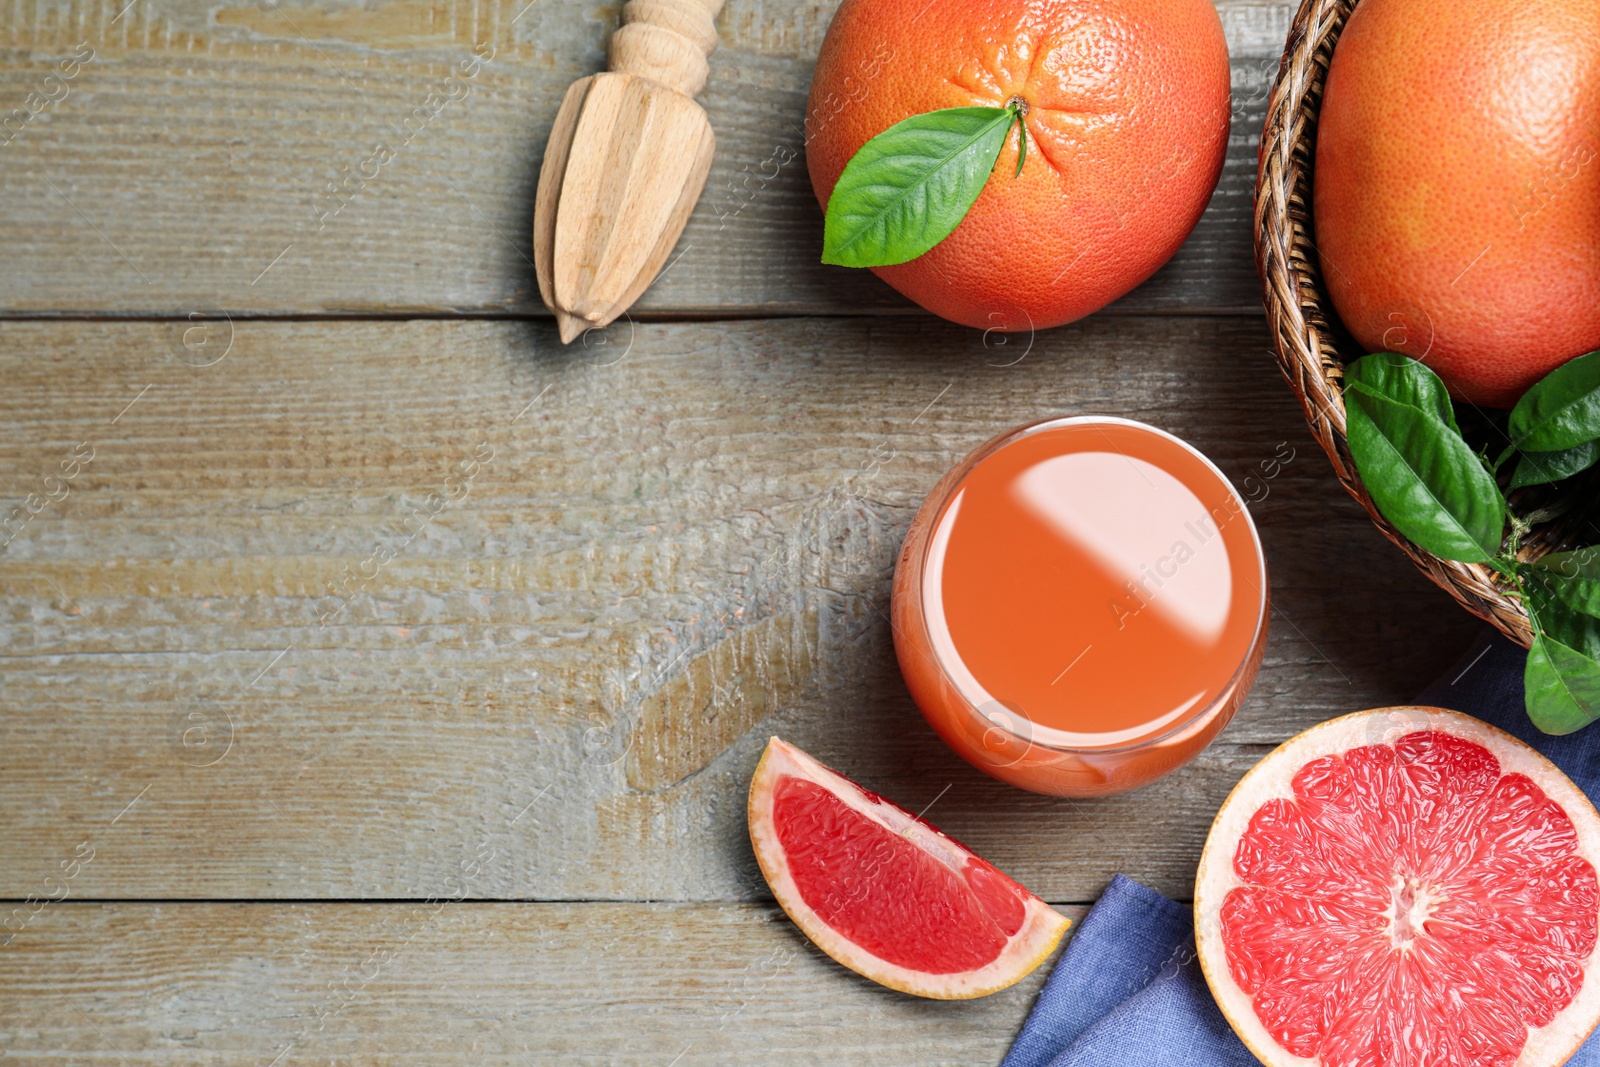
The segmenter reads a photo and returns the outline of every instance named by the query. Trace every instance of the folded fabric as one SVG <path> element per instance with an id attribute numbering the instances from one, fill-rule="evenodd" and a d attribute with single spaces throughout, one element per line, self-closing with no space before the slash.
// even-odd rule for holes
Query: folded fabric
<path id="1" fill-rule="evenodd" d="M 1118 874 L 1072 935 L 1002 1067 L 1250 1067 L 1258 1062 L 1237 1038 L 1211 997 L 1194 952 L 1192 909 Z M 1600 725 L 1561 738 L 1541 734 L 1528 722 L 1523 703 L 1524 651 L 1491 631 L 1414 702 L 1466 712 L 1509 732 L 1543 752 L 1591 797 L 1600 796 Z M 1568 1062 L 1568 1067 L 1600 1067 L 1600 1037 L 1591 1038 Z"/>

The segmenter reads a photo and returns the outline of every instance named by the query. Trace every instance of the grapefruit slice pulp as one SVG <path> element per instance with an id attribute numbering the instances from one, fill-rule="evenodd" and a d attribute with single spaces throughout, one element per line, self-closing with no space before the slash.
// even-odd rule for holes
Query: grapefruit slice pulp
<path id="1" fill-rule="evenodd" d="M 1571 781 L 1536 751 L 1493 727 L 1457 712 L 1414 707 L 1361 712 L 1316 726 L 1276 749 L 1243 778 L 1218 813 L 1203 854 L 1195 890 L 1198 951 L 1205 975 L 1225 1015 L 1252 1052 L 1270 1067 L 1553 1067 L 1565 1062 L 1600 1020 L 1600 955 L 1596 951 L 1600 906 L 1600 815 Z"/>
<path id="2" fill-rule="evenodd" d="M 748 811 L 750 837 L 760 867 L 779 904 L 810 940 L 834 959 L 870 979 L 900 991 L 938 999 L 969 999 L 1007 988 L 1036 968 L 1057 945 L 1070 922 L 1028 891 L 934 827 L 828 769 L 797 748 L 772 737 L 752 778 Z"/>

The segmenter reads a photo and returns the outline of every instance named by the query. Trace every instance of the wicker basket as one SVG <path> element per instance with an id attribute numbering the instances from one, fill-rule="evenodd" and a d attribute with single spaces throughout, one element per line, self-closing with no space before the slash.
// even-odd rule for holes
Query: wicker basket
<path id="1" fill-rule="evenodd" d="M 1441 560 L 1408 541 L 1380 516 L 1357 476 L 1345 439 L 1345 408 L 1341 392 L 1344 361 L 1363 354 L 1340 325 L 1322 282 L 1313 236 L 1311 188 L 1318 113 L 1325 77 L 1337 38 L 1357 0 L 1303 0 L 1290 31 L 1280 69 L 1270 97 L 1261 141 L 1254 209 L 1257 266 L 1263 281 L 1266 314 L 1283 374 L 1302 401 L 1311 430 L 1330 459 L 1341 483 L 1365 508 L 1385 535 L 1405 552 L 1424 573 L 1464 606 L 1525 647 L 1532 641 L 1527 613 L 1505 583 L 1486 566 Z M 1513 493 L 1511 503 L 1520 516 L 1539 511 L 1564 513 L 1560 519 L 1536 524 L 1522 542 L 1521 558 L 1532 559 L 1547 552 L 1589 543 L 1577 538 L 1592 507 L 1563 494 L 1598 495 L 1592 478 L 1578 478 L 1563 488 L 1538 486 Z"/>

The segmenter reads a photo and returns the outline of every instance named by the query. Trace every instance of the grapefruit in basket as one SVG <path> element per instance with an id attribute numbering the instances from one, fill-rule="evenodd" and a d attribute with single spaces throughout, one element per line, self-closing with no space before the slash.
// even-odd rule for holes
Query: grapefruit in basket
<path id="1" fill-rule="evenodd" d="M 1230 66 L 1222 25 L 1210 0 L 843 0 L 833 18 L 818 56 L 808 106 L 805 155 L 815 193 L 825 209 L 845 167 L 867 142 L 913 116 L 944 109 L 1022 107 L 1028 143 L 1020 172 L 1017 128 L 1010 129 L 976 200 L 949 235 L 914 259 L 871 268 L 890 285 L 935 314 L 975 328 L 1017 331 L 1054 326 L 1083 317 L 1130 290 L 1173 256 L 1205 209 L 1222 169 L 1230 121 Z"/>
<path id="2" fill-rule="evenodd" d="M 748 815 L 751 842 L 764 876 L 784 911 L 819 948 L 850 969 L 891 988 L 925 997 L 954 1000 L 979 997 L 1010 986 L 1035 969 L 1057 945 L 1070 922 L 1031 893 L 931 825 L 821 765 L 799 749 L 771 738 L 751 782 Z"/>
<path id="3" fill-rule="evenodd" d="M 1391 708 L 1345 716 L 1310 729 L 1275 750 L 1241 780 L 1216 817 L 1202 858 L 1195 891 L 1197 943 L 1202 968 L 1223 1012 L 1250 1050 L 1270 1067 L 1552 1067 L 1567 1061 L 1600 1019 L 1600 960 L 1596 954 L 1600 817 L 1582 793 L 1537 751 L 1474 718 L 1434 708 Z"/>
<path id="4" fill-rule="evenodd" d="M 1600 344 L 1600 0 L 1360 0 L 1336 43 L 1318 119 L 1313 190 L 1316 239 L 1325 284 L 1343 323 L 1367 351 L 1395 351 L 1429 363 L 1459 400 L 1509 408 L 1528 387 L 1558 365 Z"/>

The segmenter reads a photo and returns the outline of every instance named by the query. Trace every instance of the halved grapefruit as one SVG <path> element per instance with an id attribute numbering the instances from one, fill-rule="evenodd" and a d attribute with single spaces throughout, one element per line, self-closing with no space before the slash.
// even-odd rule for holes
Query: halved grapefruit
<path id="1" fill-rule="evenodd" d="M 825 767 L 800 750 L 774 737 L 769 742 L 751 781 L 748 820 L 754 853 L 778 902 L 809 939 L 837 961 L 868 978 L 899 991 L 936 999 L 970 999 L 1005 989 L 1035 969 L 1057 945 L 1070 922 L 1031 893 L 931 825 Z"/>
<path id="2" fill-rule="evenodd" d="M 1355 713 L 1314 727 L 1275 750 L 1245 776 L 1225 802 L 1214 823 L 1199 868 L 1195 894 L 1198 951 L 1204 973 L 1226 1017 L 1249 1049 L 1269 1067 L 1555 1067 L 1573 1054 L 1600 1019 L 1600 955 L 1596 951 L 1600 904 L 1600 817 L 1585 796 L 1546 758 L 1514 738 L 1471 717 L 1440 709 L 1409 707 Z"/>

